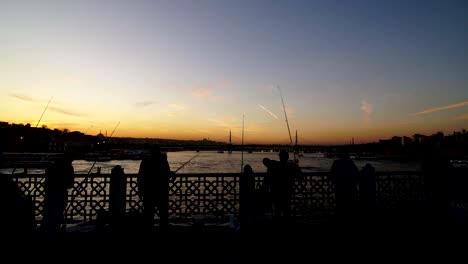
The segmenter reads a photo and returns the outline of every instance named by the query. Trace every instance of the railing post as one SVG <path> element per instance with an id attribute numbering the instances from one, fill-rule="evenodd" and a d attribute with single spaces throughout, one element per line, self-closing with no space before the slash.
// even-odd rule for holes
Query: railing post
<path id="1" fill-rule="evenodd" d="M 362 169 L 360 173 L 359 182 L 359 199 L 361 208 L 364 212 L 369 213 L 375 209 L 376 205 L 376 181 L 375 168 L 371 165 L 368 162 Z"/>
<path id="2" fill-rule="evenodd" d="M 110 179 L 110 185 L 109 206 L 112 226 L 118 225 L 121 221 L 125 213 L 126 207 L 126 177 L 123 168 L 118 165 L 112 169 Z"/>
<path id="3" fill-rule="evenodd" d="M 254 183 L 254 174 L 252 169 L 250 165 L 245 165 L 243 172 L 240 176 L 240 225 L 242 230 L 246 230 L 248 231 L 252 217 L 252 203 L 255 201 L 252 201 L 252 194 Z"/>

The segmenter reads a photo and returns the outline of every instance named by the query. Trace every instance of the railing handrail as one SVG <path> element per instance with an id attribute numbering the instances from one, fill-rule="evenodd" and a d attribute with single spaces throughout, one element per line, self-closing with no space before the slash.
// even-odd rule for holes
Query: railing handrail
<path id="1" fill-rule="evenodd" d="M 176 178 L 181 177 L 238 177 L 242 173 L 179 173 L 172 176 Z M 423 173 L 420 171 L 376 171 L 375 174 L 376 176 L 389 175 L 418 175 Z M 15 174 L 3 174 L 3 175 L 16 178 L 42 178 L 46 175 L 44 173 L 36 174 L 31 174 L 17 173 Z M 109 177 L 112 175 L 109 173 L 92 174 L 80 173 L 75 173 L 75 178 L 84 178 L 89 177 L 94 178 L 105 177 Z M 330 175 L 330 172 L 303 172 L 302 175 L 305 176 L 326 176 Z M 130 174 L 125 174 L 127 178 L 137 177 L 138 173 L 128 173 Z M 254 175 L 257 176 L 264 176 L 268 173 L 264 172 L 255 172 Z"/>

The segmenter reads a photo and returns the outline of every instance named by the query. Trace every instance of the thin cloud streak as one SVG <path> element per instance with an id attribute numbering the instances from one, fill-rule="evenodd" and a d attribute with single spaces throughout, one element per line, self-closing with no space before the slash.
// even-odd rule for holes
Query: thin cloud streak
<path id="1" fill-rule="evenodd" d="M 168 108 L 172 110 L 168 114 L 169 117 L 174 117 L 183 114 L 186 109 L 187 109 L 186 105 L 180 104 L 170 104 L 169 103 Z"/>
<path id="2" fill-rule="evenodd" d="M 157 101 L 139 101 L 141 102 L 136 102 L 135 105 L 136 107 L 141 108 L 149 106 L 157 103 Z"/>
<path id="3" fill-rule="evenodd" d="M 79 117 L 86 116 L 85 114 L 80 113 L 70 110 L 54 106 L 49 105 L 47 109 L 50 111 L 66 115 Z M 18 99 L 29 102 L 39 102 L 42 100 L 38 99 L 35 99 L 27 95 L 20 94 L 16 93 L 11 93 L 10 96 L 15 98 Z"/>
<path id="4" fill-rule="evenodd" d="M 59 108 L 60 107 L 49 106 L 48 109 L 54 112 L 63 114 L 73 116 L 79 117 L 86 116 L 85 114 L 80 113 L 65 109 Z"/>
<path id="5" fill-rule="evenodd" d="M 225 122 L 219 120 L 213 119 L 208 119 L 209 121 L 214 122 L 223 127 L 232 127 L 229 125 Z"/>
<path id="6" fill-rule="evenodd" d="M 12 93 L 8 95 L 10 95 L 10 96 L 15 98 L 18 99 L 25 101 L 31 102 L 35 102 L 40 101 L 29 96 L 15 93 Z"/>
<path id="7" fill-rule="evenodd" d="M 275 114 L 270 111 L 265 107 L 262 105 L 258 104 L 258 106 L 273 117 L 273 118 L 278 119 L 278 118 Z"/>
<path id="8" fill-rule="evenodd" d="M 411 115 L 419 115 L 431 113 L 445 110 L 457 108 L 462 107 L 468 105 L 468 101 L 464 101 L 464 102 L 443 106 L 430 108 L 422 111 L 420 112 L 414 113 Z"/>

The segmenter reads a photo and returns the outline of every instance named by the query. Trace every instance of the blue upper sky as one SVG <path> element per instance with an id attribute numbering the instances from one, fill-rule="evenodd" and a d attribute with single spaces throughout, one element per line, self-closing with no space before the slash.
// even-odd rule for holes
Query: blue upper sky
<path id="1" fill-rule="evenodd" d="M 243 114 L 245 117 L 247 142 L 289 142 L 278 87 L 282 90 L 290 124 L 293 130 L 298 129 L 304 143 L 332 143 L 349 142 L 350 137 L 366 142 L 394 135 L 428 134 L 440 131 L 449 132 L 466 128 L 468 117 L 468 1 L 162 1 L 0 1 L 0 90 L 0 121 L 35 123 L 48 100 L 53 96 L 51 106 L 44 118 L 44 124 L 55 127 L 74 129 L 96 133 L 101 129 L 110 129 L 121 120 L 120 136 L 226 139 L 229 128 L 239 138 Z"/>

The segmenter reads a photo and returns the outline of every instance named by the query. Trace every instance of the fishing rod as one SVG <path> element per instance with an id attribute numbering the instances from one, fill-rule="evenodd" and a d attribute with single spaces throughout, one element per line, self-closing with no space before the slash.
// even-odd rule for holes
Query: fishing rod
<path id="1" fill-rule="evenodd" d="M 286 124 L 287 124 L 288 133 L 289 133 L 290 143 L 292 146 L 292 137 L 291 135 L 290 128 L 288 120 L 286 111 L 284 101 L 281 90 L 280 89 L 278 85 L 278 91 L 279 89 L 281 99 L 284 112 Z"/>
<path id="2" fill-rule="evenodd" d="M 48 102 L 40 117 L 40 118 L 37 123 L 36 125 L 36 129 L 37 128 L 39 124 L 43 117 L 43 116 L 47 109 L 50 103 L 53 98 L 53 95 Z"/>
<path id="3" fill-rule="evenodd" d="M 83 133 L 85 134 L 94 126 L 92 125 Z"/>
<path id="4" fill-rule="evenodd" d="M 284 101 L 280 87 L 278 85 L 278 88 L 280 95 L 282 103 L 284 113 L 285 117 L 285 120 L 287 125 L 290 141 L 290 145 L 292 146 L 293 143 L 289 124 L 285 107 Z M 296 161 L 296 154 L 293 150 L 294 160 L 295 163 Z"/>
<path id="5" fill-rule="evenodd" d="M 120 120 L 114 128 L 109 138 L 110 139 L 113 135 L 116 129 L 120 123 Z"/>
<path id="6" fill-rule="evenodd" d="M 37 128 L 45 113 L 50 103 L 53 98 L 53 95 L 49 100 L 40 117 L 35 127 Z M 14 167 L 12 172 L 12 176 L 16 170 L 16 167 Z M 45 158 L 44 158 L 41 160 L 47 159 L 49 155 L 47 154 Z M 43 180 L 42 178 L 41 182 Z"/>
<path id="7" fill-rule="evenodd" d="M 70 210 L 69 209 L 73 203 L 78 193 L 82 191 L 84 187 L 83 186 L 85 185 L 80 185 L 79 184 L 78 189 L 74 189 L 72 193 L 72 195 L 74 191 L 74 196 L 73 194 L 70 201 L 69 201 L 67 206 L 64 212 L 64 214 L 68 214 L 66 213 Z M 110 136 L 106 138 L 108 143 L 110 139 L 111 139 L 116 129 L 120 123 L 120 120 L 114 128 Z M 89 175 L 91 172 L 97 161 L 98 157 L 96 157 L 96 158 L 92 165 L 87 174 Z M 88 183 L 88 176 L 86 176 L 84 182 L 86 186 Z"/>
<path id="8" fill-rule="evenodd" d="M 188 160 L 188 161 L 183 164 L 177 169 L 172 173 L 175 174 L 187 164 L 199 155 L 200 155 L 200 152 L 198 153 L 194 156 Z"/>

